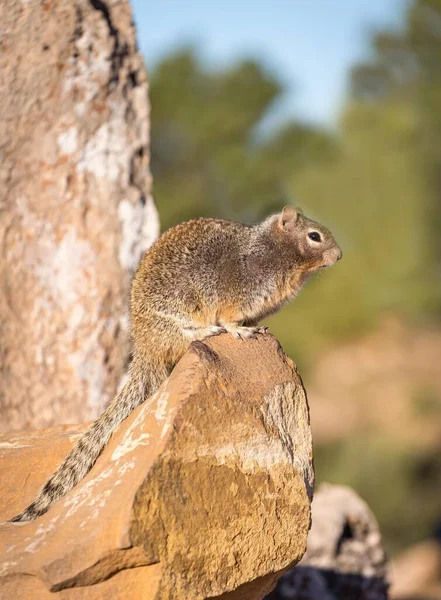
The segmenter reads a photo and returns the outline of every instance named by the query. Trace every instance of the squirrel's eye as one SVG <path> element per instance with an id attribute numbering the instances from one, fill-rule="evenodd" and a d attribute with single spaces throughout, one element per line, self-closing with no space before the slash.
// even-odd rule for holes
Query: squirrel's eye
<path id="1" fill-rule="evenodd" d="M 321 237 L 319 233 L 315 231 L 311 231 L 313 232 L 308 233 L 308 237 L 312 240 L 316 242 L 321 242 Z"/>

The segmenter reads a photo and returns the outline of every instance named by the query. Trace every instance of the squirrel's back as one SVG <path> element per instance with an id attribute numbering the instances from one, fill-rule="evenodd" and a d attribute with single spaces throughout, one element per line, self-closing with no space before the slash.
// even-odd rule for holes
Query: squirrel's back
<path id="1" fill-rule="evenodd" d="M 179 276 L 180 281 L 174 283 L 181 283 L 181 279 L 191 279 L 194 283 L 196 274 L 202 270 L 202 276 L 210 266 L 213 272 L 224 266 L 217 261 L 226 258 L 229 254 L 237 258 L 246 240 L 251 237 L 252 226 L 225 220 L 208 218 L 201 218 L 192 220 L 179 224 L 164 232 L 145 254 L 140 263 L 134 284 L 145 284 L 147 279 L 152 286 L 158 282 L 167 282 L 169 278 Z"/>
<path id="2" fill-rule="evenodd" d="M 204 304 L 216 302 L 223 294 L 223 289 L 226 281 L 231 291 L 238 287 L 243 278 L 240 257 L 243 253 L 243 248 L 252 237 L 253 226 L 220 219 L 202 218 L 182 223 L 166 231 L 143 256 L 132 284 L 131 297 L 132 325 L 141 316 L 154 310 L 161 311 L 180 312 L 183 308 L 190 310 L 204 309 Z"/>

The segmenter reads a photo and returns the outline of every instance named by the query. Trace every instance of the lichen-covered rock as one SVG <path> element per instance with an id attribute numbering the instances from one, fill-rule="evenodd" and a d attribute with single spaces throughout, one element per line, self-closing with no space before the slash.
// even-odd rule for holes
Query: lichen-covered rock
<path id="1" fill-rule="evenodd" d="M 387 561 L 378 524 L 374 516 L 364 501 L 352 489 L 342 486 L 323 484 L 315 495 L 312 505 L 312 525 L 307 544 L 307 551 L 299 565 L 284 575 L 267 600 L 385 600 L 388 596 Z"/>
<path id="2" fill-rule="evenodd" d="M 146 71 L 137 49 L 131 11 L 127 0 L 5 0 L 0 3 L 0 238 L 2 242 L 2 259 L 0 265 L 0 430 L 43 427 L 62 422 L 79 422 L 96 417 L 115 392 L 124 368 L 127 355 L 127 293 L 130 277 L 142 253 L 158 234 L 158 220 L 150 194 L 151 183 L 148 168 L 149 121 Z"/>
<path id="3" fill-rule="evenodd" d="M 310 521 L 310 500 L 314 482 L 308 408 L 304 391 L 295 367 L 272 336 L 266 335 L 244 342 L 226 334 L 193 344 L 166 382 L 122 424 L 88 476 L 41 518 L 26 524 L 3 524 L 0 529 L 0 595 L 14 589 L 14 597 L 64 599 L 124 597 L 133 600 L 195 600 L 221 598 L 225 600 L 258 600 L 270 591 L 281 573 L 298 562 L 304 553 Z M 4 437 L 0 446 L 0 487 L 6 491 L 2 496 L 9 503 L 0 510 L 0 520 L 11 517 L 25 506 L 77 436 L 77 428 L 54 432 Z M 36 478 L 32 472 L 35 462 L 34 453 L 44 457 L 44 446 L 52 452 Z M 118 590 L 126 587 L 131 591 L 118 597 Z"/>

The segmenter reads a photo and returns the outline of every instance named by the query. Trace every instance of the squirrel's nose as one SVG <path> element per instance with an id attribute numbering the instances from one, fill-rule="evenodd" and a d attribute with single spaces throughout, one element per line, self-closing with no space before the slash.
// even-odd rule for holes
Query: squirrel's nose
<path id="1" fill-rule="evenodd" d="M 342 252 L 342 251 L 343 250 L 339 249 L 339 253 L 337 257 L 337 261 L 341 259 L 343 255 Z"/>

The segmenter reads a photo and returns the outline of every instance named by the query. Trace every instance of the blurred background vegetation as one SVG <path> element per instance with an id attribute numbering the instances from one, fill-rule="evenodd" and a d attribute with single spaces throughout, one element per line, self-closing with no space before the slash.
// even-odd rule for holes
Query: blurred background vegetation
<path id="1" fill-rule="evenodd" d="M 192 46 L 176 49 L 150 69 L 150 96 L 152 108 L 151 157 L 155 197 L 164 229 L 195 216 L 216 216 L 253 223 L 289 202 L 303 207 L 305 213 L 329 226 L 344 250 L 344 261 L 310 282 L 296 301 L 267 323 L 300 368 L 307 386 L 314 388 L 318 376 L 315 366 L 325 353 L 348 347 L 347 353 L 374 331 L 385 337 L 393 335 L 382 327 L 387 315 L 404 324 L 411 344 L 414 331 L 438 332 L 441 315 L 441 53 L 441 0 L 413 0 L 405 7 L 400 31 L 380 31 L 371 36 L 369 59 L 353 66 L 348 75 L 348 96 L 336 127 L 331 128 L 291 119 L 273 128 L 261 127 L 266 115 L 284 93 L 284 82 L 258 58 L 245 60 L 220 68 L 206 63 Z M 432 533 L 441 517 L 441 441 L 436 435 L 429 445 L 420 440 L 410 443 L 408 434 L 389 436 L 389 425 L 398 431 L 405 399 L 395 402 L 388 427 L 377 427 L 373 421 L 330 440 L 315 438 L 318 479 L 350 484 L 364 496 L 379 519 L 389 549 L 393 552 Z M 441 394 L 436 384 L 412 386 L 413 419 L 441 422 Z M 433 343 L 421 363 L 440 360 L 432 355 L 441 345 Z M 362 402 L 357 391 L 364 385 L 362 381 L 354 389 L 352 403 Z M 311 400 L 314 433 L 314 404 L 322 401 L 318 392 Z M 339 413 L 339 396 L 330 399 Z"/>

